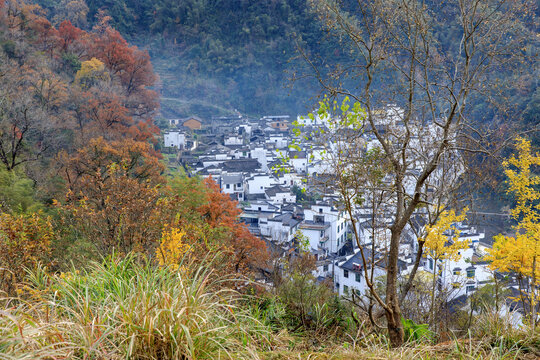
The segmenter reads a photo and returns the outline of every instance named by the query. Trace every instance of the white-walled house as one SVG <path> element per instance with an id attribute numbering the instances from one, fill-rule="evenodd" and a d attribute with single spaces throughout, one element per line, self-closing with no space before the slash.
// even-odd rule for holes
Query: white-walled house
<path id="1" fill-rule="evenodd" d="M 340 296 L 350 297 L 354 291 L 357 295 L 365 295 L 369 290 L 365 277 L 365 271 L 367 271 L 371 281 L 371 262 L 368 262 L 366 268 L 364 268 L 360 250 L 357 250 L 354 255 L 350 255 L 343 261 L 338 263 L 334 270 L 334 287 Z M 385 256 L 380 253 L 375 253 L 375 266 L 373 270 L 373 281 L 375 282 L 385 276 L 386 272 L 384 262 L 380 260 Z M 364 256 L 368 259 L 372 259 L 370 250 L 367 247 L 364 251 Z M 403 267 L 403 261 L 398 264 L 399 267 Z"/>
<path id="2" fill-rule="evenodd" d="M 266 141 L 266 144 L 271 144 L 277 149 L 284 149 L 288 147 L 289 141 L 288 137 L 284 136 L 283 133 L 271 133 Z"/>
<path id="3" fill-rule="evenodd" d="M 306 174 L 307 170 L 308 161 L 307 157 L 307 153 L 304 151 L 289 151 L 288 155 L 289 157 L 289 162 L 292 167 L 293 167 L 295 172 L 299 174 Z"/>
<path id="4" fill-rule="evenodd" d="M 295 185 L 301 188 L 305 188 L 306 185 L 301 176 L 295 173 L 291 172 L 280 172 L 275 179 L 276 179 L 276 185 L 289 186 L 291 187 Z"/>
<path id="5" fill-rule="evenodd" d="M 316 222 L 312 220 L 305 220 L 300 224 L 299 228 L 304 236 L 309 240 L 310 251 L 316 251 L 319 249 L 324 249 L 328 252 L 328 245 L 329 237 L 331 226 L 330 222 L 325 222 L 321 219 L 317 219 L 319 220 Z"/>
<path id="6" fill-rule="evenodd" d="M 239 135 L 228 135 L 224 137 L 224 144 L 225 146 L 230 145 L 243 145 L 243 137 Z"/>
<path id="7" fill-rule="evenodd" d="M 255 174 L 250 177 L 246 179 L 246 193 L 250 195 L 257 194 L 265 194 L 265 190 L 271 187 L 274 182 L 275 182 L 275 178 L 267 174 Z"/>
<path id="8" fill-rule="evenodd" d="M 268 170 L 268 162 L 267 151 L 264 147 L 260 146 L 262 147 L 256 147 L 250 150 L 250 156 L 252 159 L 256 159 L 261 165 L 261 170 L 265 172 L 269 171 Z"/>
<path id="9" fill-rule="evenodd" d="M 272 218 L 267 218 L 266 223 L 260 218 L 260 225 L 261 234 L 265 236 L 270 237 L 272 241 L 283 244 L 284 243 L 291 243 L 294 238 L 295 234 L 298 229 L 298 225 L 300 224 L 300 220 L 295 218 L 294 213 L 286 212 L 287 213 L 280 214 Z"/>
<path id="10" fill-rule="evenodd" d="M 169 131 L 164 134 L 164 146 L 167 147 L 175 147 L 178 149 L 182 149 L 185 147 L 186 143 L 186 138 L 184 133 L 179 131 Z"/>
<path id="11" fill-rule="evenodd" d="M 255 201 L 249 201 L 246 205 L 242 206 L 244 211 L 249 211 L 268 212 L 277 213 L 279 210 L 279 206 L 277 206 L 271 203 L 266 200 L 259 200 Z"/>
<path id="12" fill-rule="evenodd" d="M 479 239 L 484 237 L 484 233 L 477 233 L 475 228 L 460 225 L 461 231 L 459 241 L 470 240 L 472 244 L 467 248 L 459 251 L 459 260 L 446 259 L 435 262 L 434 259 L 428 256 L 423 263 L 422 269 L 425 271 L 438 274 L 438 282 L 439 286 L 445 289 L 452 289 L 451 298 L 456 298 L 463 295 L 469 296 L 473 292 L 484 284 L 488 283 L 493 278 L 493 272 L 487 268 L 488 263 L 482 260 L 483 255 L 478 250 Z"/>
<path id="13" fill-rule="evenodd" d="M 266 199 L 268 199 L 271 203 L 275 204 L 279 204 L 296 203 L 296 195 L 292 194 L 290 189 L 288 188 L 277 185 L 271 187 L 266 189 L 265 192 Z"/>
<path id="14" fill-rule="evenodd" d="M 310 240 L 310 244 L 322 243 L 320 247 L 327 250 L 331 253 L 336 253 L 343 247 L 347 240 L 347 234 L 349 227 L 345 214 L 327 203 L 320 203 L 313 205 L 308 209 L 304 209 L 304 225 L 306 232 L 307 230 L 306 236 L 313 236 Z M 325 224 L 328 223 L 329 227 L 325 229 L 325 233 L 323 237 L 320 237 L 322 233 L 316 234 L 317 224 Z M 327 236 L 329 237 L 325 240 L 321 240 Z M 312 229 L 307 229 L 311 227 Z"/>
<path id="15" fill-rule="evenodd" d="M 279 185 L 270 188 L 265 191 L 265 195 L 267 199 L 269 199 L 272 203 L 285 205 L 288 204 L 296 204 L 296 196 L 289 187 L 284 187 Z"/>
<path id="16" fill-rule="evenodd" d="M 320 115 L 316 114 L 312 117 L 308 116 L 304 116 L 298 115 L 296 121 L 298 125 L 302 127 L 319 126 L 327 126 L 329 122 L 329 118 L 327 117 L 321 117 Z"/>
<path id="17" fill-rule="evenodd" d="M 280 211 L 279 207 L 272 204 L 265 200 L 260 200 L 256 201 L 250 201 L 242 205 L 242 212 L 240 216 L 240 219 L 249 226 L 249 230 L 253 233 L 262 234 L 261 227 L 261 223 L 264 228 L 265 226 L 266 235 L 270 234 L 270 230 L 268 227 L 268 219 L 274 217 L 278 215 Z"/>
<path id="18" fill-rule="evenodd" d="M 233 198 L 239 201 L 243 201 L 245 197 L 244 195 L 243 176 L 240 174 L 221 174 L 220 185 L 223 193 L 230 194 L 232 198 Z"/>

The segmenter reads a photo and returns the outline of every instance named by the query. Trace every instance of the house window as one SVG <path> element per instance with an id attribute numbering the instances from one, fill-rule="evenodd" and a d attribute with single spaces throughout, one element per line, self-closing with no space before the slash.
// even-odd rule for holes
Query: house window
<path id="1" fill-rule="evenodd" d="M 329 269 L 328 264 L 326 264 L 323 266 L 323 270 L 324 272 L 328 271 L 328 267 Z"/>
<path id="2" fill-rule="evenodd" d="M 325 234 L 323 230 L 320 231 L 320 236 L 321 238 L 324 237 L 324 233 Z"/>
<path id="3" fill-rule="evenodd" d="M 473 285 L 467 285 L 466 289 L 467 293 L 471 293 L 472 292 L 475 290 L 475 286 Z"/>
<path id="4" fill-rule="evenodd" d="M 343 273 L 345 278 L 348 278 L 349 276 L 349 271 L 345 269 L 344 268 Z"/>
<path id="5" fill-rule="evenodd" d="M 455 268 L 454 270 L 453 268 L 453 275 L 459 276 L 461 273 L 460 269 L 459 268 Z"/>
<path id="6" fill-rule="evenodd" d="M 314 222 L 317 223 L 324 223 L 324 216 L 314 216 Z"/>
<path id="7" fill-rule="evenodd" d="M 433 265 L 433 261 L 432 259 L 428 259 L 429 261 L 429 266 L 430 270 L 433 270 L 434 269 Z"/>
<path id="8" fill-rule="evenodd" d="M 455 289 L 457 289 L 461 287 L 461 284 L 458 282 L 454 282 L 453 284 L 452 282 L 452 287 Z"/>
<path id="9" fill-rule="evenodd" d="M 349 294 L 349 287 L 346 285 L 344 285 L 343 290 L 344 294 L 347 295 Z"/>
<path id="10" fill-rule="evenodd" d="M 473 268 L 469 269 L 467 269 L 467 278 L 474 278 L 475 276 L 475 269 Z"/>
<path id="11" fill-rule="evenodd" d="M 360 273 L 355 273 L 355 281 L 359 283 L 360 281 L 361 283 L 361 277 Z"/>
<path id="12" fill-rule="evenodd" d="M 240 183 L 238 183 L 237 186 L 240 187 L 243 185 Z"/>
<path id="13" fill-rule="evenodd" d="M 261 211 L 263 209 L 260 207 L 258 207 L 258 211 Z"/>
<path id="14" fill-rule="evenodd" d="M 321 207 L 319 210 L 320 215 L 321 213 L 322 215 L 323 210 Z"/>
<path id="15" fill-rule="evenodd" d="M 230 189 L 230 184 L 226 184 L 226 189 Z"/>

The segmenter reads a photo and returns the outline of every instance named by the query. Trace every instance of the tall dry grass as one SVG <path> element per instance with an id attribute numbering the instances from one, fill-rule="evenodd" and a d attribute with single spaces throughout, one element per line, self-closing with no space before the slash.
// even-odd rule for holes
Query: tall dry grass
<path id="1" fill-rule="evenodd" d="M 236 292 L 223 286 L 223 282 L 232 280 L 214 276 L 209 266 L 185 264 L 177 271 L 138 261 L 132 255 L 122 259 L 113 257 L 101 263 L 95 263 L 86 271 L 50 276 L 41 268 L 29 273 L 28 284 L 19 298 L 2 300 L 4 306 L 0 313 L 0 359 L 43 359 L 66 358 L 95 359 L 172 359 L 257 358 L 256 352 L 261 349 L 268 349 L 272 338 L 268 327 L 249 314 L 249 307 L 242 306 L 242 297 Z"/>
<path id="2" fill-rule="evenodd" d="M 367 326 L 323 342 L 314 341 L 318 331 L 307 331 L 292 334 L 287 331 L 288 319 L 292 316 L 277 296 L 262 308 L 259 299 L 249 299 L 230 288 L 233 279 L 215 275 L 210 262 L 205 265 L 183 264 L 176 270 L 156 266 L 131 256 L 124 258 L 112 257 L 101 263 L 94 263 L 85 271 L 50 276 L 42 267 L 28 273 L 27 284 L 16 298 L 0 299 L 0 359 L 244 359 L 536 359 L 540 358 L 540 334 L 513 326 L 503 319 L 486 316 L 479 317 L 467 337 L 439 344 L 409 343 L 398 349 L 391 349 L 385 334 L 374 332 Z M 318 316 L 314 313 L 311 317 L 322 320 L 320 327 L 325 327 L 327 316 Z"/>

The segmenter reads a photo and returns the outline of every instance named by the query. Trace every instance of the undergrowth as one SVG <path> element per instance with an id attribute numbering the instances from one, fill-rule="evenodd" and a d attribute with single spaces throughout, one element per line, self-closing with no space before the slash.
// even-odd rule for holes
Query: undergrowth
<path id="1" fill-rule="evenodd" d="M 28 273 L 26 285 L 18 290 L 19 296 L 0 300 L 0 359 L 297 359 L 540 359 L 540 335 L 527 329 L 515 327 L 501 319 L 495 319 L 488 316 L 480 317 L 467 336 L 443 343 L 411 342 L 397 349 L 391 349 L 385 334 L 371 330 L 365 321 L 354 326 L 349 322 L 334 326 L 330 335 L 322 332 L 333 323 L 332 314 L 339 314 L 341 319 L 345 313 L 328 312 L 321 307 L 321 315 L 310 313 L 310 327 L 291 329 L 291 314 L 279 296 L 247 296 L 231 289 L 234 279 L 214 274 L 211 264 L 184 264 L 175 271 L 129 256 L 125 258 L 112 257 L 100 263 L 93 263 L 87 270 L 51 275 L 40 267 Z"/>

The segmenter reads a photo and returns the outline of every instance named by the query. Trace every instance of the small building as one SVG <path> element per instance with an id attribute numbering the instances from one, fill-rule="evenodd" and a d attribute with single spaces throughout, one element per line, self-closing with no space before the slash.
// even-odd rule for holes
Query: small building
<path id="1" fill-rule="evenodd" d="M 194 116 L 183 119 L 182 124 L 182 125 L 192 130 L 200 130 L 202 127 L 203 122 L 200 118 Z"/>
<path id="2" fill-rule="evenodd" d="M 295 203 L 296 201 L 296 195 L 292 194 L 289 188 L 287 188 L 277 185 L 265 189 L 265 194 L 267 199 L 274 204 L 278 204 Z"/>
<path id="3" fill-rule="evenodd" d="M 230 195 L 234 199 L 240 201 L 244 201 L 244 195 L 243 176 L 240 174 L 223 174 L 221 177 L 221 182 L 220 186 L 223 192 Z"/>
<path id="4" fill-rule="evenodd" d="M 164 135 L 164 146 L 167 147 L 175 147 L 178 149 L 184 149 L 186 144 L 186 138 L 184 133 L 177 131 L 169 131 L 171 132 L 166 132 Z"/>
<path id="5" fill-rule="evenodd" d="M 295 236 L 295 232 L 297 231 L 300 220 L 295 218 L 294 214 L 289 212 L 285 212 L 272 218 L 268 218 L 265 222 L 261 221 L 259 222 L 262 235 L 270 237 L 274 241 L 278 243 L 291 243 Z"/>

